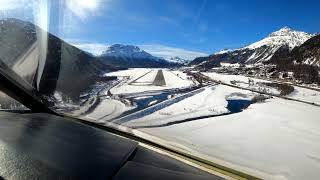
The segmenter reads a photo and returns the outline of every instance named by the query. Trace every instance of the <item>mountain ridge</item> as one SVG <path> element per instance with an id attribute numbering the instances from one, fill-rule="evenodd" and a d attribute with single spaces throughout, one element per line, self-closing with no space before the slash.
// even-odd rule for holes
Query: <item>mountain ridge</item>
<path id="1" fill-rule="evenodd" d="M 320 67 L 320 35 L 316 35 L 311 38 L 301 45 L 294 48 L 290 51 L 288 47 L 284 47 L 275 54 L 276 55 L 271 58 L 271 63 L 278 64 L 284 63 L 289 64 L 303 64 L 315 66 Z"/>
<path id="2" fill-rule="evenodd" d="M 178 66 L 180 63 L 168 61 L 163 58 L 154 56 L 147 52 L 141 49 L 137 46 L 131 45 L 117 44 L 115 44 L 108 47 L 107 48 L 102 54 L 98 56 L 99 59 L 105 63 L 105 64 L 118 66 L 128 68 L 149 67 L 149 68 L 153 67 L 154 68 L 169 67 Z"/>
<path id="3" fill-rule="evenodd" d="M 296 31 L 287 27 L 283 27 L 277 31 L 271 33 L 266 37 L 260 40 L 242 48 L 230 50 L 223 50 L 208 56 L 209 57 L 203 57 L 197 58 L 190 62 L 189 65 L 193 65 L 198 66 L 204 68 L 211 68 L 217 66 L 219 66 L 221 62 L 238 63 L 248 64 L 265 63 L 269 61 L 279 48 L 284 46 L 288 46 L 290 51 L 295 47 L 299 46 L 309 39 L 314 36 L 314 35 L 299 31 Z"/>

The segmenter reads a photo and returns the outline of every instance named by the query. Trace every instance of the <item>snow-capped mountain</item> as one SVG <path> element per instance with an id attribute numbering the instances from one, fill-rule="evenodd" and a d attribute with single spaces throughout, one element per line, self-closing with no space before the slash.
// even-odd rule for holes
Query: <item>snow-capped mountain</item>
<path id="1" fill-rule="evenodd" d="M 190 61 L 185 59 L 184 59 L 177 56 L 173 57 L 172 57 L 168 59 L 166 59 L 167 61 L 175 63 L 184 64 Z"/>
<path id="2" fill-rule="evenodd" d="M 134 67 L 166 67 L 174 65 L 173 63 L 169 62 L 162 58 L 156 57 L 139 48 L 138 46 L 128 45 L 119 44 L 115 44 L 110 46 L 98 57 L 106 63 L 106 64 L 129 68 Z"/>
<path id="3" fill-rule="evenodd" d="M 279 30 L 272 33 L 265 38 L 261 40 L 247 46 L 239 49 L 229 50 L 224 50 L 216 53 L 204 58 L 197 58 L 189 64 L 192 65 L 197 65 L 201 64 L 201 67 L 205 67 L 210 68 L 216 66 L 220 64 L 220 62 L 241 63 L 250 64 L 261 63 L 269 61 L 278 49 L 285 46 L 289 48 L 290 51 L 295 47 L 302 45 L 306 41 L 312 37 L 313 35 L 303 32 L 293 30 L 287 27 L 284 27 Z"/>
<path id="4" fill-rule="evenodd" d="M 244 48 L 252 49 L 256 49 L 263 46 L 267 46 L 280 47 L 285 45 L 288 46 L 291 51 L 294 47 L 302 45 L 302 44 L 313 36 L 313 35 L 303 32 L 293 30 L 287 27 L 284 27 L 277 31 L 272 33 L 267 37 Z"/>
<path id="5" fill-rule="evenodd" d="M 232 49 L 224 49 L 215 53 L 216 54 L 222 54 L 227 53 L 233 51 Z"/>
<path id="6" fill-rule="evenodd" d="M 320 67 L 320 35 L 317 35 L 309 39 L 301 45 L 296 47 L 291 50 L 287 47 L 287 48 L 284 46 L 276 52 L 274 56 L 272 57 L 270 61 L 275 64 L 285 65 L 290 64 L 302 64 L 316 66 Z"/>
<path id="7" fill-rule="evenodd" d="M 176 47 L 172 47 L 163 45 L 151 44 L 147 44 L 143 45 L 140 45 L 139 47 L 152 55 L 158 57 L 162 58 L 170 62 L 185 64 L 191 61 L 197 57 L 201 57 L 208 56 L 208 54 L 202 52 L 189 50 L 184 49 Z"/>
<path id="8" fill-rule="evenodd" d="M 140 49 L 138 46 L 129 45 L 115 44 L 110 46 L 104 51 L 103 51 L 101 56 L 107 56 L 121 58 L 141 59 L 148 59 L 157 61 L 161 59 L 160 58 L 153 56 L 145 51 Z"/>

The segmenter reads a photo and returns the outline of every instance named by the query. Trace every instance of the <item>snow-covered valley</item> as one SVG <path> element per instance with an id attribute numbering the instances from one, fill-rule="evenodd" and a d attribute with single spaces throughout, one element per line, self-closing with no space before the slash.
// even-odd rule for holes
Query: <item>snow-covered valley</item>
<path id="1" fill-rule="evenodd" d="M 267 86 L 271 81 L 248 77 L 240 75 L 231 75 L 212 72 L 199 73 L 204 77 L 212 80 L 205 83 L 198 80 L 195 75 L 200 72 L 163 69 L 138 68 L 108 73 L 104 76 L 116 76 L 120 81 L 107 91 L 102 92 L 100 100 L 93 111 L 83 114 L 83 117 L 100 124 L 108 125 L 112 123 L 131 128 L 155 138 L 160 138 L 166 145 L 175 147 L 204 159 L 259 177 L 267 179 L 302 179 L 307 171 L 309 179 L 316 179 L 320 165 L 319 161 L 320 155 L 320 145 L 313 143 L 320 140 L 320 125 L 318 119 L 320 115 L 320 91 L 293 86 L 293 91 L 283 96 L 277 87 Z M 156 80 L 165 84 L 155 85 Z"/>
<path id="2" fill-rule="evenodd" d="M 210 118 L 162 127 L 138 129 L 139 130 L 160 138 L 165 140 L 169 144 L 174 146 L 178 144 L 190 153 L 208 160 L 266 179 L 295 179 L 297 180 L 306 178 L 311 179 L 317 179 L 319 175 L 320 161 L 320 145 L 317 143 L 320 139 L 320 122 L 318 118 L 320 115 L 319 107 L 277 98 L 272 98 L 263 103 L 252 104 L 249 108 L 242 112 L 235 114 Z"/>

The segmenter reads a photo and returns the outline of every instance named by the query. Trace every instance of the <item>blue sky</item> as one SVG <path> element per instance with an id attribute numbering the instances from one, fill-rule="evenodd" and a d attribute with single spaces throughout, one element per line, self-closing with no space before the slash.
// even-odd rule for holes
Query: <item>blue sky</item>
<path id="1" fill-rule="evenodd" d="M 315 33 L 320 31 L 320 1 L 270 0 L 266 1 L 258 0 L 164 0 L 59 0 L 48 2 L 50 8 L 49 31 L 74 44 L 92 51 L 102 49 L 107 45 L 118 43 L 139 45 L 145 48 L 152 48 L 151 45 L 158 48 L 165 47 L 175 48 L 176 52 L 184 50 L 199 52 L 209 54 L 225 48 L 238 48 L 252 43 L 285 26 L 301 31 Z M 24 13 L 19 13 L 12 11 L 7 17 L 15 13 L 19 17 L 27 19 L 35 19 L 29 17 Z M 12 0 L 15 1 L 25 1 L 23 0 Z"/>

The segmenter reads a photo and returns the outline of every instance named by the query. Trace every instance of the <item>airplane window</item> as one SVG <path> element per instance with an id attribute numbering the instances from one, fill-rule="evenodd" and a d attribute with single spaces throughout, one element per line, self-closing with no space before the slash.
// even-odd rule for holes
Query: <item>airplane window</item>
<path id="1" fill-rule="evenodd" d="M 0 69 L 2 73 L 12 72 L 14 79 L 29 91 L 35 92 L 45 105 L 55 112 L 123 130 L 193 155 L 201 159 L 265 179 L 318 179 L 320 166 L 320 120 L 320 23 L 320 2 L 308 0 L 302 1 L 258 1 L 156 0 L 66 0 L 52 1 L 0 0 Z M 1 109 L 25 109 L 22 105 L 0 92 Z"/>

